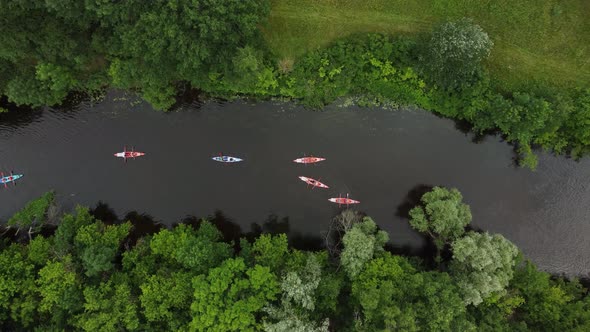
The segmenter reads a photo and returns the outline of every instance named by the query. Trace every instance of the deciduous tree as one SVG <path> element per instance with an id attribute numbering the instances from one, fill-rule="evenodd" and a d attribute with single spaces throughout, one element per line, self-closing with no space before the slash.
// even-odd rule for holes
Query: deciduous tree
<path id="1" fill-rule="evenodd" d="M 451 271 L 457 282 L 462 293 L 465 304 L 479 305 L 484 299 L 494 294 L 505 294 L 507 286 L 512 278 L 518 250 L 513 244 L 500 235 L 491 235 L 484 233 L 469 232 L 463 237 L 452 243 L 453 258 L 451 264 Z"/>

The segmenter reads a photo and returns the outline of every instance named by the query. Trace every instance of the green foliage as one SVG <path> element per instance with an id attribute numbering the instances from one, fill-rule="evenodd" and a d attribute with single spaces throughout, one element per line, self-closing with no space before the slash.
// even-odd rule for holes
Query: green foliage
<path id="1" fill-rule="evenodd" d="M 310 316 L 316 308 L 315 301 L 315 294 L 322 279 L 321 273 L 322 267 L 315 255 L 309 254 L 305 267 L 298 272 L 294 271 L 289 271 L 283 278 L 280 286 L 283 294 L 279 306 L 271 306 L 266 308 L 269 318 L 264 323 L 264 330 L 276 332 L 281 331 L 303 331 L 327 332 L 329 323 L 327 319 L 318 323 L 314 322 Z"/>
<path id="2" fill-rule="evenodd" d="M 431 331 L 454 331 L 458 325 L 465 330 L 470 330 L 469 325 L 465 317 L 465 308 L 458 294 L 456 286 L 447 274 L 434 272 L 418 272 L 403 258 L 387 254 L 369 262 L 364 269 L 352 283 L 352 297 L 359 302 L 363 315 L 361 321 L 357 323 L 358 330 L 371 331 L 397 330 L 412 331 L 426 330 Z"/>
<path id="3" fill-rule="evenodd" d="M 77 311 L 82 308 L 83 303 L 81 279 L 76 273 L 70 256 L 66 256 L 62 261 L 56 261 L 48 262 L 44 267 L 39 270 L 36 281 L 41 299 L 38 308 L 39 312 L 46 314 L 57 327 L 64 327 L 68 318 Z"/>
<path id="4" fill-rule="evenodd" d="M 19 245 L 14 244 L 0 252 L 0 321 L 6 321 L 10 318 L 24 327 L 30 326 L 35 320 L 34 314 L 35 310 L 38 306 L 38 301 L 36 296 L 35 277 L 35 270 L 33 264 L 27 261 L 23 252 L 23 248 Z"/>
<path id="5" fill-rule="evenodd" d="M 448 22 L 441 25 L 434 29 L 432 36 L 426 47 L 424 58 L 424 64 L 432 78 L 436 83 L 446 88 L 456 88 L 474 81 L 477 72 L 480 68 L 481 62 L 489 56 L 493 43 L 487 34 L 481 27 L 466 19 L 463 19 L 455 22 Z"/>
<path id="6" fill-rule="evenodd" d="M 120 276 L 116 276 L 107 282 L 101 282 L 98 287 L 91 286 L 85 288 L 83 292 L 85 301 L 84 306 L 84 312 L 75 316 L 73 325 L 77 328 L 86 331 L 131 331 L 138 330 L 139 324 L 139 320 L 136 300 L 133 295 L 131 287 Z"/>
<path id="7" fill-rule="evenodd" d="M 21 228 L 29 227 L 34 224 L 41 225 L 46 221 L 46 215 L 48 210 L 53 203 L 54 199 L 54 192 L 47 192 L 41 197 L 30 202 L 21 210 L 15 214 L 9 219 L 7 224 L 11 226 L 15 226 Z"/>
<path id="8" fill-rule="evenodd" d="M 87 208 L 77 207 L 75 213 L 64 215 L 53 236 L 38 235 L 26 244 L 6 242 L 0 249 L 0 329 L 8 331 L 32 330 L 47 331 L 79 330 L 92 331 L 280 331 L 321 332 L 332 331 L 585 331 L 590 329 L 590 297 L 577 280 L 567 281 L 537 270 L 530 262 L 516 266 L 516 248 L 499 235 L 469 233 L 453 242 L 453 259 L 449 265 L 450 275 L 417 263 L 418 258 L 393 255 L 382 248 L 388 238 L 369 217 L 349 223 L 340 262 L 326 251 L 310 252 L 289 248 L 286 235 L 260 235 L 252 244 L 242 239 L 240 253 L 233 252 L 231 244 L 220 242 L 221 234 L 209 222 L 203 222 L 198 229 L 182 224 L 175 228 L 137 239 L 133 246 L 120 246 L 130 230 L 131 224 L 107 225 L 91 216 Z M 461 197 L 455 197 L 454 204 L 460 206 Z"/>
<path id="9" fill-rule="evenodd" d="M 410 218 L 410 225 L 419 232 L 429 234 L 434 240 L 435 244 L 439 250 L 449 243 L 460 237 L 464 232 L 466 226 L 470 223 L 472 218 L 469 206 L 463 203 L 461 193 L 455 188 L 449 189 L 438 187 L 434 187 L 431 191 L 424 194 L 421 198 L 421 206 L 418 206 L 409 211 Z"/>
<path id="10" fill-rule="evenodd" d="M 528 326 L 533 330 L 572 331 L 584 331 L 590 329 L 590 302 L 586 290 L 582 288 L 578 281 L 567 282 L 561 279 L 554 280 L 548 273 L 538 271 L 534 265 L 528 261 L 516 269 L 510 286 L 524 299 L 524 303 L 516 310 L 517 314 L 521 316 Z"/>
<path id="11" fill-rule="evenodd" d="M 518 250 L 513 244 L 498 234 L 493 235 L 470 232 L 463 237 L 454 241 L 452 245 L 453 257 L 451 264 L 451 271 L 456 280 L 463 295 L 463 300 L 467 305 L 472 304 L 477 306 L 490 296 L 494 294 L 505 295 L 507 286 L 512 277 Z"/>
<path id="12" fill-rule="evenodd" d="M 177 82 L 190 82 L 198 89 L 202 80 L 211 71 L 225 70 L 238 48 L 259 39 L 257 26 L 268 14 L 270 8 L 267 0 L 227 1 L 193 1 L 147 2 L 134 0 L 122 2 L 79 2 L 67 1 L 49 1 L 38 4 L 20 1 L 16 3 L 0 2 L 0 17 L 3 23 L 0 29 L 0 71 L 3 77 L 0 93 L 8 96 L 9 100 L 18 104 L 27 104 L 35 106 L 60 104 L 71 90 L 85 91 L 94 90 L 108 84 L 118 87 L 139 89 L 145 99 L 158 109 L 168 109 L 175 101 Z"/>
<path id="13" fill-rule="evenodd" d="M 161 326 L 162 329 L 174 330 L 178 330 L 187 325 L 191 318 L 190 314 L 190 306 L 192 297 L 191 274 L 182 272 L 176 272 L 169 275 L 160 274 L 152 275 L 140 286 L 141 292 L 140 299 L 144 314 L 148 322 L 154 326 Z"/>
<path id="14" fill-rule="evenodd" d="M 51 250 L 53 250 L 54 243 L 46 238 L 42 236 L 37 236 L 28 243 L 27 248 L 27 259 L 34 264 L 39 266 L 43 266 L 51 257 Z"/>
<path id="15" fill-rule="evenodd" d="M 119 225 L 114 225 L 106 226 L 101 222 L 98 221 L 91 224 L 80 227 L 77 231 L 74 241 L 76 249 L 80 256 L 86 275 L 90 277 L 98 275 L 100 273 L 107 272 L 113 269 L 113 261 L 118 252 L 118 249 L 124 239 L 128 236 L 131 226 L 129 222 Z"/>
<path id="16" fill-rule="evenodd" d="M 204 273 L 209 269 L 221 263 L 222 261 L 231 256 L 232 249 L 230 244 L 220 242 L 222 238 L 221 233 L 210 223 L 205 221 L 200 224 L 198 230 L 193 229 L 192 227 L 184 224 L 180 224 L 172 230 L 163 230 L 153 236 L 150 242 L 150 247 L 153 253 L 161 256 L 168 260 L 173 261 L 186 268 L 191 269 L 197 272 Z"/>
<path id="17" fill-rule="evenodd" d="M 362 222 L 354 225 L 351 229 L 347 231 L 342 240 L 344 247 L 340 256 L 340 262 L 351 279 L 355 278 L 362 269 L 365 263 L 384 251 L 383 247 L 387 242 L 389 238 L 386 232 L 378 230 L 374 221 L 370 217 L 365 217 Z"/>
<path id="18" fill-rule="evenodd" d="M 269 267 L 273 272 L 277 272 L 282 269 L 282 268 L 285 263 L 287 255 L 289 251 L 287 238 L 285 234 L 274 235 L 268 234 L 262 234 L 254 243 L 252 247 L 252 252 L 255 258 L 255 262 L 256 264 Z"/>
<path id="19" fill-rule="evenodd" d="M 81 227 L 90 225 L 96 221 L 90 214 L 89 209 L 77 205 L 75 214 L 67 214 L 62 217 L 61 222 L 55 233 L 54 239 L 55 243 L 55 252 L 58 257 L 63 257 L 74 251 L 74 240 L 78 231 Z"/>
<path id="20" fill-rule="evenodd" d="M 275 275 L 271 273 L 268 267 L 257 265 L 252 268 L 247 268 L 242 258 L 224 260 L 221 266 L 211 269 L 207 275 L 201 275 L 193 278 L 194 300 L 191 306 L 192 320 L 189 326 L 191 330 L 200 331 L 253 331 L 258 329 L 259 325 L 254 314 L 260 310 L 270 301 L 275 299 L 280 289 Z"/>

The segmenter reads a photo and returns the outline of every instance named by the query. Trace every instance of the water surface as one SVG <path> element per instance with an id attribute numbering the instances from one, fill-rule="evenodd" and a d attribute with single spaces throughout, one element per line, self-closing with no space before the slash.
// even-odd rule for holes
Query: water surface
<path id="1" fill-rule="evenodd" d="M 590 160 L 576 161 L 541 153 L 537 172 L 513 167 L 513 149 L 498 137 L 488 136 L 479 144 L 472 143 L 472 135 L 456 130 L 454 122 L 417 110 L 392 111 L 332 106 L 321 112 L 311 112 L 289 103 L 267 102 L 250 103 L 244 101 L 188 105 L 170 113 L 157 112 L 120 92 L 111 91 L 102 102 L 92 105 L 88 100 L 68 109 L 24 112 L 17 115 L 0 115 L 0 170 L 26 174 L 17 186 L 0 190 L 0 219 L 5 220 L 28 201 L 51 189 L 56 189 L 61 205 L 69 209 L 76 203 L 93 206 L 100 200 L 107 202 L 120 216 L 131 210 L 144 212 L 169 225 L 188 215 L 207 216 L 219 210 L 246 229 L 253 222 L 261 223 L 272 214 L 289 219 L 291 229 L 319 236 L 339 209 L 326 199 L 347 193 L 362 203 L 357 207 L 371 216 L 390 236 L 395 245 L 420 246 L 422 240 L 398 214 L 409 193 L 422 186 L 440 185 L 458 188 L 472 208 L 474 227 L 502 234 L 516 244 L 541 268 L 550 272 L 585 275 L 590 271 L 590 249 L 589 190 Z M 125 163 L 112 154 L 122 150 L 124 144 L 148 153 L 145 157 Z M 328 161 L 308 166 L 294 164 L 292 160 L 305 154 L 325 157 Z M 319 179 L 330 186 L 328 190 L 310 189 L 296 177 L 301 175 Z M 227 165 L 209 159 L 221 153 L 246 159 L 243 163 Z"/>

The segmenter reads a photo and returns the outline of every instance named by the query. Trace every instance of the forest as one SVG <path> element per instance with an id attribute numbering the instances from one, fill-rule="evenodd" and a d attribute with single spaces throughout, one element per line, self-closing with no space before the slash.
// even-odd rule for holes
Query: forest
<path id="1" fill-rule="evenodd" d="M 351 210 L 344 210 L 331 221 L 325 236 L 316 239 L 286 235 L 284 221 L 274 219 L 245 232 L 236 224 L 217 215 L 204 219 L 190 218 L 166 228 L 133 211 L 120 220 L 104 202 L 93 208 L 78 206 L 72 211 L 61 211 L 52 191 L 31 202 L 5 222 L 0 249 L 0 329 L 5 330 L 161 331 L 165 330 L 206 331 L 583 331 L 590 329 L 590 300 L 585 289 L 577 279 L 569 280 L 540 271 L 508 240 L 501 235 L 475 230 L 470 226 L 472 215 L 460 192 L 453 188 L 435 187 L 424 193 L 407 214 L 407 222 L 426 239 L 431 248 L 418 255 L 400 251 L 370 217 Z"/>

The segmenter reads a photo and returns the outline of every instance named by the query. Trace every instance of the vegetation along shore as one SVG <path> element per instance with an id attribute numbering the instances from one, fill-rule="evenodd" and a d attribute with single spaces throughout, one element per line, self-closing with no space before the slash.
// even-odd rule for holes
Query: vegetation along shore
<path id="1" fill-rule="evenodd" d="M 434 250 L 419 256 L 393 251 L 387 233 L 379 229 L 371 218 L 347 209 L 335 217 L 323 238 L 288 237 L 280 231 L 281 222 L 269 222 L 244 233 L 239 226 L 218 216 L 210 220 L 191 218 L 168 229 L 132 212 L 121 220 L 103 203 L 92 209 L 79 206 L 74 211 L 63 213 L 56 206 L 52 191 L 28 204 L 4 224 L 0 252 L 0 327 L 4 330 L 105 330 L 149 331 L 156 330 L 211 331 L 518 331 L 584 331 L 590 328 L 590 301 L 587 292 L 576 279 L 566 280 L 537 270 L 510 241 L 498 234 L 469 230 L 471 212 L 456 189 L 436 187 L 423 194 L 406 216 L 410 225 L 424 236 Z"/>

